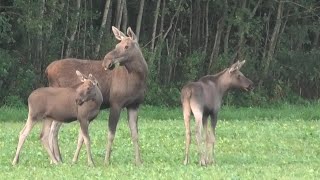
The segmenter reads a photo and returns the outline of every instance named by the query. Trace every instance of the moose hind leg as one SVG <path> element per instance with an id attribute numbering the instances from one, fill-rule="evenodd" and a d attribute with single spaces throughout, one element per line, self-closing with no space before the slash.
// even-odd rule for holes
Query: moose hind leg
<path id="1" fill-rule="evenodd" d="M 196 136 L 197 146 L 198 146 L 199 160 L 199 164 L 203 166 L 204 164 L 205 166 L 205 154 L 204 141 L 202 136 L 203 130 L 203 122 L 202 124 L 203 116 L 203 110 L 199 104 L 197 103 L 192 103 L 191 101 L 191 108 L 195 118 Z"/>
<path id="2" fill-rule="evenodd" d="M 26 139 L 33 127 L 35 123 L 35 121 L 29 116 L 27 121 L 24 127 L 20 133 L 19 140 L 15 156 L 12 162 L 12 165 L 16 165 L 19 161 L 19 155 L 23 145 Z"/>
<path id="3" fill-rule="evenodd" d="M 135 164 L 137 165 L 141 165 L 142 162 L 141 161 L 139 146 L 138 137 L 138 125 L 137 127 L 138 119 L 138 108 L 134 107 L 133 108 L 129 107 L 131 108 L 127 108 L 129 128 L 130 128 L 132 140 L 134 146 L 135 154 Z"/>
<path id="4" fill-rule="evenodd" d="M 191 140 L 191 137 L 190 122 L 191 108 L 189 102 L 190 101 L 184 101 L 182 105 L 183 107 L 183 113 L 185 128 L 185 154 L 184 165 L 187 165 L 189 162 L 189 152 Z"/>

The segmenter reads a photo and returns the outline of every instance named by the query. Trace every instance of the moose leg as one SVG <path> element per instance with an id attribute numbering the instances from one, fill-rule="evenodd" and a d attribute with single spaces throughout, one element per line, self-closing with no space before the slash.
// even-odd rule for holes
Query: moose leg
<path id="1" fill-rule="evenodd" d="M 138 119 L 138 107 L 128 107 L 127 110 L 128 115 L 129 127 L 131 131 L 131 135 L 133 144 L 134 145 L 135 153 L 135 164 L 137 165 L 141 165 L 141 160 L 139 148 L 138 137 L 138 129 L 137 125 Z"/>
<path id="2" fill-rule="evenodd" d="M 205 141 L 208 136 L 208 116 L 210 116 L 206 113 L 203 113 L 202 121 L 203 129 L 202 137 L 201 137 L 203 141 L 203 148 L 204 152 L 203 156 L 205 160 L 206 157 L 208 152 L 207 150 Z M 208 165 L 206 163 L 206 160 L 204 165 Z"/>
<path id="3" fill-rule="evenodd" d="M 41 142 L 48 153 L 50 158 L 51 158 L 51 160 L 54 164 L 58 164 L 58 162 L 55 157 L 53 153 L 51 148 L 50 147 L 49 137 L 51 126 L 51 125 L 53 121 L 52 119 L 47 118 L 45 119 L 44 119 L 42 131 L 40 136 Z"/>
<path id="4" fill-rule="evenodd" d="M 84 122 L 84 120 L 82 121 L 80 120 L 81 131 L 81 135 L 83 139 L 86 146 L 88 161 L 88 165 L 90 166 L 94 166 L 94 163 L 92 158 L 91 147 L 90 139 L 88 131 L 89 121 L 85 120 Z"/>
<path id="5" fill-rule="evenodd" d="M 114 107 L 114 106 L 110 108 L 110 111 L 108 125 L 109 130 L 108 135 L 108 140 L 106 148 L 105 164 L 108 165 L 110 161 L 111 151 L 111 149 L 115 135 L 116 131 L 117 123 L 118 123 L 121 110 L 121 108 L 119 107 Z"/>
<path id="6" fill-rule="evenodd" d="M 204 143 L 202 135 L 203 131 L 203 122 L 202 124 L 203 116 L 203 111 L 199 106 L 197 103 L 191 103 L 191 108 L 195 118 L 196 124 L 195 122 L 196 132 L 196 139 L 198 148 L 199 158 L 200 158 L 199 163 L 201 165 L 205 165 L 204 148 Z"/>
<path id="7" fill-rule="evenodd" d="M 79 154 L 84 140 L 83 138 L 81 128 L 79 131 L 78 139 L 77 148 L 74 155 L 72 162 L 75 163 L 78 161 Z"/>
<path id="8" fill-rule="evenodd" d="M 56 161 L 62 162 L 61 154 L 60 151 L 58 143 L 58 133 L 60 128 L 62 124 L 62 123 L 57 121 L 53 121 L 51 126 L 49 138 L 50 147 L 52 150 L 54 154 L 56 159 L 58 160 Z"/>
<path id="9" fill-rule="evenodd" d="M 185 141 L 185 154 L 184 165 L 187 165 L 189 162 L 189 151 L 191 140 L 190 122 L 190 118 L 191 110 L 189 102 L 185 101 L 182 105 L 183 105 L 183 112 L 185 128 L 186 129 L 185 136 L 186 140 Z"/>
<path id="10" fill-rule="evenodd" d="M 210 130 L 208 131 L 207 142 L 207 148 L 206 163 L 209 164 L 213 164 L 214 162 L 214 152 L 215 136 L 215 130 L 217 122 L 217 113 L 213 113 L 209 116 L 211 116 L 211 132 Z"/>
<path id="11" fill-rule="evenodd" d="M 24 127 L 20 133 L 19 140 L 15 156 L 12 162 L 12 165 L 16 165 L 19 161 L 19 155 L 22 147 L 25 141 L 25 140 L 32 129 L 35 123 L 33 119 L 32 120 L 30 116 L 29 116 L 25 126 Z"/>

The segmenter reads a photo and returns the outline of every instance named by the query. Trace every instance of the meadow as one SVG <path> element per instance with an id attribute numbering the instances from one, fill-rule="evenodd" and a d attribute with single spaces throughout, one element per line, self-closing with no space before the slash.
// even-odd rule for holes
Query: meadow
<path id="1" fill-rule="evenodd" d="M 188 166 L 183 166 L 184 152 L 184 138 L 185 133 L 182 115 L 180 108 L 171 108 L 143 106 L 139 114 L 139 125 L 140 145 L 143 162 L 142 166 L 137 167 L 133 164 L 134 160 L 133 148 L 126 118 L 126 112 L 122 112 L 115 139 L 111 159 L 111 163 L 108 167 L 103 164 L 105 152 L 107 128 L 107 111 L 101 111 L 97 119 L 91 123 L 89 131 L 92 143 L 92 152 L 96 167 L 88 167 L 84 145 L 81 151 L 79 162 L 75 164 L 71 163 L 76 146 L 79 124 L 75 122 L 63 125 L 59 135 L 59 141 L 62 152 L 64 163 L 56 166 L 50 164 L 47 154 L 39 141 L 40 123 L 36 125 L 27 139 L 20 156 L 20 163 L 16 166 L 10 165 L 17 146 L 19 132 L 24 125 L 27 114 L 27 108 L 14 108 L 4 107 L 0 108 L 0 179 L 132 179 L 267 179 L 316 179 L 320 177 L 320 104 L 300 105 L 283 104 L 279 106 L 260 108 L 222 106 L 218 119 L 215 153 L 216 165 L 205 167 L 199 167 L 194 136 L 194 121 L 192 121 L 192 129 L 191 162 Z"/>

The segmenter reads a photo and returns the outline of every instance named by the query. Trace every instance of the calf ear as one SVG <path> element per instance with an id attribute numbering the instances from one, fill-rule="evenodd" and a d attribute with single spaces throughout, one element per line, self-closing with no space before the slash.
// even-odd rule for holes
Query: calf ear
<path id="1" fill-rule="evenodd" d="M 81 82 L 83 82 L 87 79 L 86 78 L 80 71 L 76 70 L 76 73 Z"/>
<path id="2" fill-rule="evenodd" d="M 98 83 L 97 79 L 91 74 L 89 74 L 89 78 L 94 85 L 97 85 Z"/>
<path id="3" fill-rule="evenodd" d="M 132 30 L 131 27 L 128 27 L 127 30 L 127 35 L 134 41 L 138 40 L 137 39 L 136 35 L 135 34 Z"/>
<path id="4" fill-rule="evenodd" d="M 124 37 L 126 37 L 124 33 L 123 33 L 118 29 L 116 27 L 112 26 L 112 30 L 114 34 L 115 38 L 121 41 Z"/>

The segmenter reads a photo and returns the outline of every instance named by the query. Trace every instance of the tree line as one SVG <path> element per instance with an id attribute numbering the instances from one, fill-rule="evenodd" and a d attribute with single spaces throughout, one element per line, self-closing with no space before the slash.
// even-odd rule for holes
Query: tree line
<path id="1" fill-rule="evenodd" d="M 189 81 L 196 80 L 203 75 L 216 73 L 238 60 L 246 60 L 246 65 L 242 72 L 255 82 L 255 90 L 247 95 L 238 96 L 238 92 L 231 93 L 226 102 L 232 104 L 258 105 L 265 103 L 282 101 L 299 102 L 318 99 L 320 95 L 320 43 L 319 38 L 320 30 L 320 2 L 316 0 L 240 0 L 236 1 L 228 0 L 73 0 L 5 0 L 0 2 L 0 104 L 6 104 L 24 102 L 31 91 L 37 87 L 46 86 L 45 69 L 48 64 L 55 60 L 69 57 L 84 59 L 102 59 L 117 43 L 111 32 L 111 26 L 115 26 L 124 32 L 130 26 L 136 34 L 149 67 L 149 81 L 146 103 L 157 105 L 178 105 L 182 85 Z"/>

